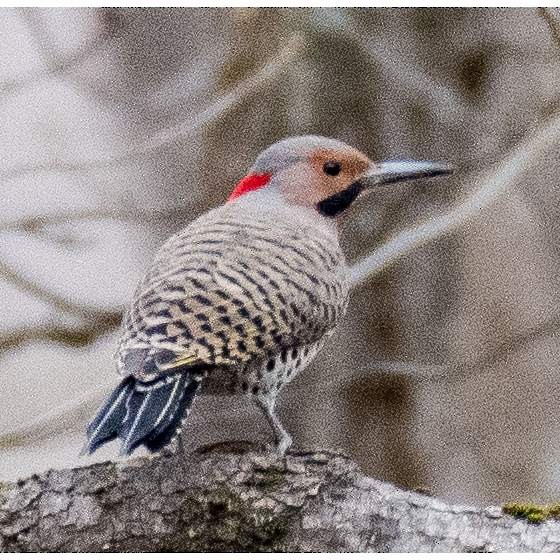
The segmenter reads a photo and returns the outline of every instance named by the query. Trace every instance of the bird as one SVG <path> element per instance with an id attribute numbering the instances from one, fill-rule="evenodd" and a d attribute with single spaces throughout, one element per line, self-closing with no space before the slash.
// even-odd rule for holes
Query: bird
<path id="1" fill-rule="evenodd" d="M 117 368 L 121 380 L 86 428 L 87 440 L 83 452 L 90 455 L 109 440 L 121 440 L 121 455 L 128 455 L 142 445 L 154 454 L 178 446 L 177 441 L 198 395 L 247 395 L 264 412 L 274 436 L 273 450 L 283 457 L 293 442 L 274 409 L 280 391 L 312 361 L 345 315 L 350 292 L 349 269 L 338 240 L 341 219 L 357 199 L 383 185 L 447 174 L 453 170 L 448 164 L 429 161 L 372 161 L 362 152 L 341 141 L 320 136 L 299 136 L 282 139 L 265 149 L 230 194 L 225 203 L 201 215 L 163 244 L 136 290 L 124 318 L 116 356 Z"/>

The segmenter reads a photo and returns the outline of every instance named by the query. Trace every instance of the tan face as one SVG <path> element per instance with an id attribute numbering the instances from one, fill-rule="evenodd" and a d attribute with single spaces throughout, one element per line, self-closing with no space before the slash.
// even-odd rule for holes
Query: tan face
<path id="1" fill-rule="evenodd" d="M 300 205 L 313 207 L 321 201 L 344 190 L 357 180 L 372 166 L 372 162 L 361 152 L 352 148 L 337 149 L 319 148 L 310 153 L 307 158 L 277 173 L 275 177 L 285 199 L 291 203 Z"/>

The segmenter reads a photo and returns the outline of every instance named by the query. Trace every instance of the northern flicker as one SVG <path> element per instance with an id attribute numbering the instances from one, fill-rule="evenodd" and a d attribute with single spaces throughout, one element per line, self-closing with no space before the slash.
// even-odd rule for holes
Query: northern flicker
<path id="1" fill-rule="evenodd" d="M 373 163 L 361 152 L 337 140 L 314 136 L 283 139 L 261 153 L 246 177 L 239 182 L 225 204 L 202 215 L 164 244 L 134 295 L 133 302 L 125 316 L 122 335 L 117 354 L 117 366 L 122 380 L 87 428 L 86 452 L 92 453 L 105 442 L 118 438 L 122 441 L 121 454 L 128 454 L 141 444 L 155 452 L 170 445 L 176 439 L 197 394 L 250 395 L 266 415 L 272 429 L 279 454 L 285 454 L 292 441 L 274 411 L 279 391 L 310 363 L 345 314 L 349 292 L 348 270 L 338 241 L 337 224 L 341 215 L 367 190 L 378 185 L 450 173 L 447 164 L 412 161 Z"/>

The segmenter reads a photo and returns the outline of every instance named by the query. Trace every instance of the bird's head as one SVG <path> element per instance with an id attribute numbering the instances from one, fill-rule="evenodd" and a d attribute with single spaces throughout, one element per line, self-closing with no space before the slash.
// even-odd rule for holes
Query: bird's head
<path id="1" fill-rule="evenodd" d="M 325 216 L 335 218 L 342 214 L 362 194 L 374 187 L 381 185 L 451 173 L 452 169 L 447 164 L 424 161 L 397 161 L 373 162 L 363 153 L 340 141 L 318 136 L 301 136 L 288 138 L 275 143 L 260 154 L 246 177 L 240 181 L 229 197 L 228 202 L 236 202 L 257 191 L 277 197 L 287 203 L 312 208 Z"/>

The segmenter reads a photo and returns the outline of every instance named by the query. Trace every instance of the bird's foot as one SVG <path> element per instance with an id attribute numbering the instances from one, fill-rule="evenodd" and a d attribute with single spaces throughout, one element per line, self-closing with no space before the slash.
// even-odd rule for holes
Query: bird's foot
<path id="1" fill-rule="evenodd" d="M 284 470 L 288 470 L 287 458 L 286 454 L 292 445 L 292 439 L 287 432 L 283 432 L 279 438 L 275 438 L 275 442 L 272 444 L 266 444 L 266 453 L 270 455 L 274 462 L 282 465 Z"/>
<path id="2" fill-rule="evenodd" d="M 287 432 L 283 432 L 280 438 L 276 442 L 276 451 L 280 456 L 284 457 L 289 449 L 291 448 L 293 441 L 291 437 Z"/>

